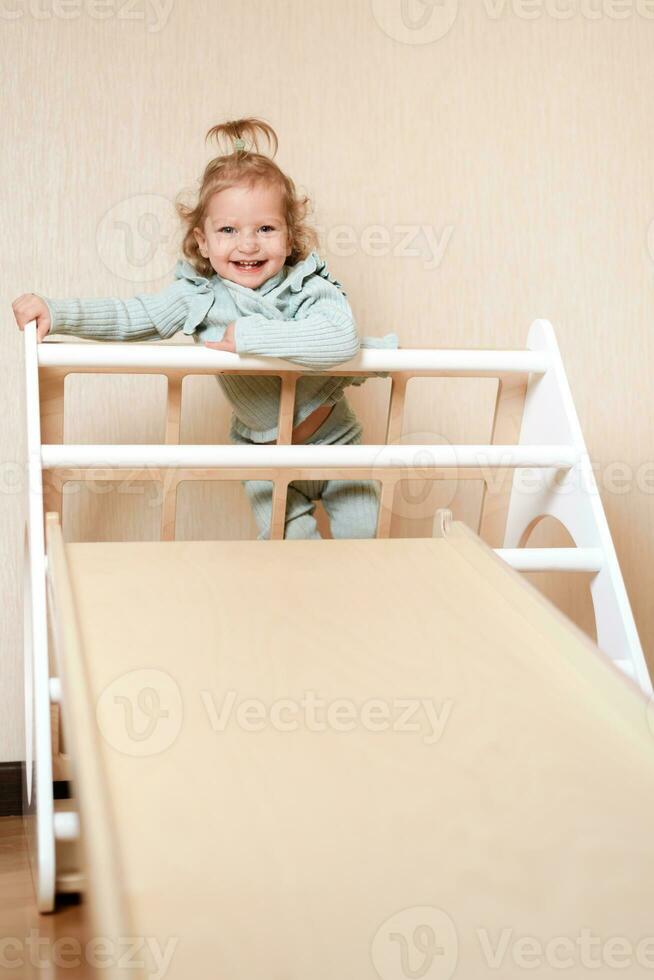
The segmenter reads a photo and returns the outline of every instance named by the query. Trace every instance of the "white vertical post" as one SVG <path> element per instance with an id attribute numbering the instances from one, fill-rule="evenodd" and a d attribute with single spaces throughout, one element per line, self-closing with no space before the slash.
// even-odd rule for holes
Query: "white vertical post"
<path id="1" fill-rule="evenodd" d="M 28 466 L 27 489 L 28 494 L 25 539 L 25 557 L 24 634 L 26 757 L 23 789 L 24 821 L 36 894 L 37 906 L 40 912 L 53 911 L 55 896 L 55 853 L 53 785 L 46 596 L 45 555 L 39 388 L 36 323 L 32 321 L 25 325 L 25 382 Z"/>

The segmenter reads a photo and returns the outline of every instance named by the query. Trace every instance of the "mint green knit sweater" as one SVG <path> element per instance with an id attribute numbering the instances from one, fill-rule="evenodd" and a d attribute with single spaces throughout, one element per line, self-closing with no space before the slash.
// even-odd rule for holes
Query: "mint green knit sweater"
<path id="1" fill-rule="evenodd" d="M 130 299 L 53 299 L 41 296 L 48 307 L 52 322 L 50 334 L 70 334 L 101 341 L 140 341 L 169 338 L 178 331 L 192 335 L 196 343 L 222 340 L 228 323 L 233 321 L 236 352 L 285 359 L 315 372 L 349 361 L 361 347 L 398 348 L 398 336 L 392 332 L 381 338 L 359 337 L 352 312 L 341 284 L 331 276 L 324 261 L 315 251 L 292 267 L 285 266 L 254 290 L 216 275 L 209 278 L 201 276 L 187 260 L 177 262 L 174 282 L 159 293 L 138 295 Z M 277 376 L 216 374 L 217 379 L 233 409 L 232 428 L 254 442 L 267 442 L 277 438 L 281 378 Z M 332 404 L 342 398 L 344 387 L 365 383 L 365 377 L 312 374 L 298 379 L 293 428 L 322 404 Z M 387 372 L 375 372 L 375 376 L 388 377 Z"/>

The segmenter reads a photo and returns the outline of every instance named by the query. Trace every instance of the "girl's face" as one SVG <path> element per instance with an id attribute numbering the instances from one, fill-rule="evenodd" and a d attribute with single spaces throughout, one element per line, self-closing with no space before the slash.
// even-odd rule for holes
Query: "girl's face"
<path id="1" fill-rule="evenodd" d="M 291 250 L 288 240 L 287 228 L 282 209 L 281 190 L 259 181 L 250 186 L 244 184 L 225 189 L 216 193 L 210 198 L 202 228 L 195 228 L 194 232 L 201 254 L 208 259 L 215 272 L 221 277 L 251 288 L 259 286 L 282 268 Z"/>

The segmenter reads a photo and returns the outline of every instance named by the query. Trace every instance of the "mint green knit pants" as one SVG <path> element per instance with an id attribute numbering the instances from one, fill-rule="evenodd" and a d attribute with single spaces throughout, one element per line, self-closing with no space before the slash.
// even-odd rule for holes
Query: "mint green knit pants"
<path id="1" fill-rule="evenodd" d="M 331 534 L 335 538 L 374 538 L 376 533 L 380 494 L 378 481 L 370 480 L 315 480 L 311 481 L 292 481 L 288 487 L 284 539 L 321 538 L 314 515 L 317 500 L 321 500 L 329 520 Z M 304 444 L 361 444 L 362 426 L 343 396 L 335 405 L 329 416 Z M 273 489 L 272 481 L 248 480 L 242 482 L 259 529 L 258 540 L 269 539 Z M 231 431 L 230 440 L 237 443 L 255 444 L 235 431 Z"/>

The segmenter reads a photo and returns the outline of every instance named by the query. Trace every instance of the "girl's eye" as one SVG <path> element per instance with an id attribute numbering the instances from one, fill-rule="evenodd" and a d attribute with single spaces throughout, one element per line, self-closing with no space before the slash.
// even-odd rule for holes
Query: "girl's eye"
<path id="1" fill-rule="evenodd" d="M 218 229 L 219 233 L 225 232 L 229 232 L 234 230 L 233 226 L 224 226 Z M 263 230 L 268 229 L 274 231 L 274 227 L 269 225 L 260 226 Z"/>

